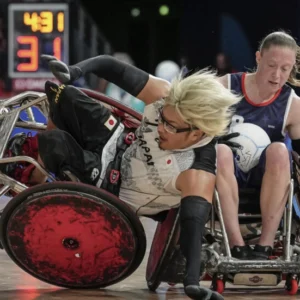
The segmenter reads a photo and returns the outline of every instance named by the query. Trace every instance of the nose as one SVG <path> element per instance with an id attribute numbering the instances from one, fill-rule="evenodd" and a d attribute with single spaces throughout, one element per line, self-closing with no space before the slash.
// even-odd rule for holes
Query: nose
<path id="1" fill-rule="evenodd" d="M 277 68 L 274 70 L 273 77 L 277 79 L 278 78 L 280 77 L 281 72 L 280 68 Z"/>
<path id="2" fill-rule="evenodd" d="M 164 123 L 159 123 L 157 129 L 158 133 L 163 133 L 165 130 L 163 124 Z"/>

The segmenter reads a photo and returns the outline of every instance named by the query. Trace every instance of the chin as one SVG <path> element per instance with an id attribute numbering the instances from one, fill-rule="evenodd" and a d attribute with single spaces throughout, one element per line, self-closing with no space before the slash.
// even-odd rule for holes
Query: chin
<path id="1" fill-rule="evenodd" d="M 166 150 L 166 149 L 163 144 L 164 143 L 159 143 L 159 145 L 158 145 L 161 150 Z"/>
<path id="2" fill-rule="evenodd" d="M 167 146 L 169 145 L 165 142 L 160 142 L 159 145 L 158 145 L 161 150 L 171 150 L 173 149 L 169 149 L 171 148 Z"/>

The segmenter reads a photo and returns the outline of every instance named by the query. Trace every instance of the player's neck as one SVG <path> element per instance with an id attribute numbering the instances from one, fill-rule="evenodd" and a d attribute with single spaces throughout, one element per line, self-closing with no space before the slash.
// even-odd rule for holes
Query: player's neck
<path id="1" fill-rule="evenodd" d="M 247 95 L 251 100 L 253 102 L 258 104 L 269 101 L 274 97 L 276 93 L 265 88 L 266 87 L 262 84 L 260 82 L 257 78 L 256 73 L 252 73 L 254 74 L 250 74 L 246 75 L 245 82 L 245 90 Z"/>

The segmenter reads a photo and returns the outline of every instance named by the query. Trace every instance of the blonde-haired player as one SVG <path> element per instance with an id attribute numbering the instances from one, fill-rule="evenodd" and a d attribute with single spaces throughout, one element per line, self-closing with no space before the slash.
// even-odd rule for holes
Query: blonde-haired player
<path id="1" fill-rule="evenodd" d="M 224 299 L 221 295 L 199 286 L 200 265 L 203 230 L 209 216 L 216 178 L 216 136 L 223 134 L 231 119 L 231 109 L 240 99 L 218 82 L 214 73 L 206 71 L 199 72 L 187 78 L 180 77 L 171 83 L 150 75 L 134 66 L 123 63 L 110 56 L 100 56 L 88 59 L 73 66 L 68 66 L 52 57 L 44 56 L 56 77 L 64 84 L 68 84 L 85 74 L 92 72 L 113 83 L 145 102 L 145 108 L 142 121 L 135 133 L 136 139 L 125 152 L 122 158 L 121 169 L 122 180 L 119 193 L 119 198 L 129 204 L 138 215 L 156 215 L 173 207 L 181 206 L 180 222 L 181 228 L 180 245 L 187 262 L 184 284 L 186 294 L 193 299 Z M 38 150 L 40 161 L 47 169 L 57 174 L 63 170 L 69 171 L 83 182 L 101 187 L 108 157 L 113 157 L 114 146 L 124 129 L 123 125 L 104 107 L 71 85 L 60 87 L 48 82 L 45 86 L 51 109 L 51 122 L 58 128 L 38 134 Z M 33 171 L 28 179 L 36 182 L 42 179 L 37 169 Z"/>

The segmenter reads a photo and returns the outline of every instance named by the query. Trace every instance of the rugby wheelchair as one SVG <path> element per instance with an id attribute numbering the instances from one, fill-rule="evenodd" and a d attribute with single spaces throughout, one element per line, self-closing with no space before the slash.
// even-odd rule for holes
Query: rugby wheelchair
<path id="1" fill-rule="evenodd" d="M 132 274 L 140 265 L 144 257 L 146 249 L 146 239 L 143 227 L 139 219 L 131 209 L 114 195 L 102 189 L 77 182 L 61 181 L 47 171 L 33 158 L 26 156 L 5 157 L 5 152 L 14 129 L 40 131 L 46 129 L 46 125 L 36 120 L 34 110 L 38 111 L 47 118 L 49 110 L 46 94 L 28 91 L 0 102 L 0 164 L 24 162 L 32 163 L 46 175 L 49 182 L 31 187 L 26 186 L 0 171 L 0 196 L 10 195 L 11 199 L 2 212 L 0 220 L 0 238 L 2 246 L 12 260 L 21 268 L 29 274 L 40 280 L 57 286 L 69 288 L 103 288 L 121 281 Z M 212 289 L 222 293 L 228 281 L 235 285 L 274 286 L 285 280 L 286 289 L 290 295 L 297 293 L 300 273 L 300 224 L 299 201 L 296 195 L 299 191 L 298 176 L 298 159 L 296 155 L 293 163 L 294 171 L 290 186 L 289 196 L 282 222 L 277 234 L 273 257 L 266 261 L 240 261 L 231 257 L 226 231 L 224 225 L 220 203 L 216 192 L 211 216 L 207 226 L 201 255 L 202 261 L 202 272 L 200 280 L 212 280 Z M 146 278 L 149 289 L 154 292 L 162 281 L 174 285 L 183 281 L 185 262 L 179 248 L 179 209 L 173 209 L 158 215 L 159 220 L 150 250 L 146 272 Z M 260 237 L 260 219 L 259 210 L 253 209 L 252 200 L 258 197 L 257 193 L 252 191 L 240 191 L 241 212 L 240 218 L 245 240 L 251 245 Z M 123 121 L 125 127 L 136 128 L 141 120 L 140 113 L 102 94 L 90 90 L 82 89 L 86 94 L 112 109 Z"/>

